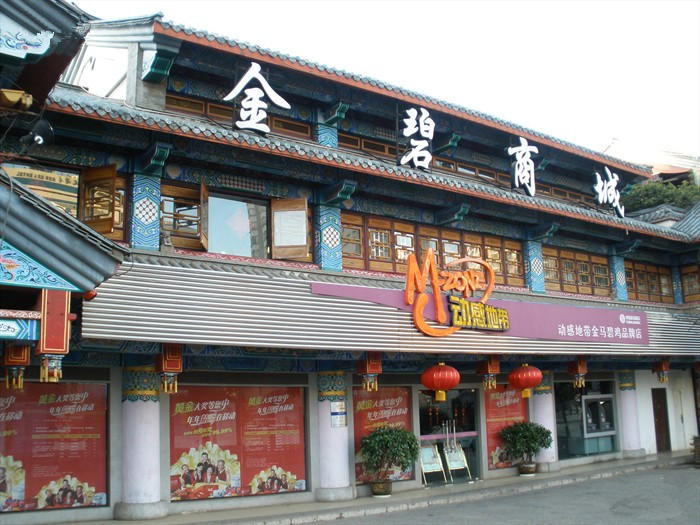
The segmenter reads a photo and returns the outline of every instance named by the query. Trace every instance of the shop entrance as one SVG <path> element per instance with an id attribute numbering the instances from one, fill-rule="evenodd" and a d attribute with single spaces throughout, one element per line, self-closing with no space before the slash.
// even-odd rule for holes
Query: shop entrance
<path id="1" fill-rule="evenodd" d="M 670 451 L 670 439 L 667 409 L 667 397 L 665 388 L 651 388 L 652 400 L 655 428 L 657 452 Z"/>
<path id="2" fill-rule="evenodd" d="M 446 392 L 446 402 L 435 402 L 432 391 L 419 391 L 420 437 L 422 449 L 422 458 L 433 458 L 433 468 L 424 468 L 427 483 L 468 482 L 478 478 L 480 474 L 477 452 L 479 448 L 479 435 L 477 431 L 478 413 L 478 391 L 474 389 L 459 389 Z M 443 470 L 439 469 L 440 463 Z"/>

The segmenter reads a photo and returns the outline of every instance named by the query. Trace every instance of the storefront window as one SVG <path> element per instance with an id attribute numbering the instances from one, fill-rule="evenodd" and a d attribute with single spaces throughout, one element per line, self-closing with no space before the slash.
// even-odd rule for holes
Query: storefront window
<path id="1" fill-rule="evenodd" d="M 303 389 L 299 387 L 227 387 L 183 386 L 171 398 L 170 431 L 170 483 L 171 501 L 272 494 L 306 490 L 306 468 Z"/>
<path id="2" fill-rule="evenodd" d="M 426 473 L 426 481 L 444 482 L 444 478 L 455 480 L 465 480 L 479 476 L 477 459 L 478 441 L 477 422 L 478 392 L 473 388 L 446 391 L 447 400 L 443 402 L 436 402 L 431 391 L 421 391 L 419 395 L 420 433 L 421 446 L 426 450 L 435 446 L 445 474 L 437 465 L 433 472 Z M 463 453 L 464 461 L 459 461 Z"/>
<path id="3" fill-rule="evenodd" d="M 372 480 L 372 476 L 363 469 L 363 459 L 359 451 L 362 437 L 369 434 L 374 430 L 386 426 L 412 430 L 412 422 L 410 410 L 410 387 L 381 387 L 376 391 L 366 391 L 359 387 L 353 387 L 353 412 L 355 455 L 355 469 L 356 483 L 361 484 L 366 483 Z M 403 471 L 396 467 L 390 471 L 389 476 L 392 481 L 414 479 L 413 467 Z"/>
<path id="4" fill-rule="evenodd" d="M 564 459 L 611 452 L 615 451 L 616 445 L 615 437 L 616 433 L 614 412 L 613 381 L 589 381 L 584 389 L 575 389 L 570 382 L 556 382 L 554 386 L 556 407 L 558 454 L 560 459 Z"/>
<path id="5" fill-rule="evenodd" d="M 63 383 L 25 383 L 22 390 L 10 390 L 0 387 L 0 478 L 4 478 L 0 491 L 0 512 L 100 506 L 108 505 L 107 484 L 107 386 L 103 384 Z"/>

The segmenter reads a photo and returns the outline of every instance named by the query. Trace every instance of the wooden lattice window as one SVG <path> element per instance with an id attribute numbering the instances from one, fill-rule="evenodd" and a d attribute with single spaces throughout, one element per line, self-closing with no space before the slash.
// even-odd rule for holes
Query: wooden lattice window
<path id="1" fill-rule="evenodd" d="M 604 296 L 610 296 L 610 279 L 607 258 L 596 256 L 585 253 L 551 247 L 542 247 L 545 279 L 545 289 L 550 290 Z"/>
<path id="2" fill-rule="evenodd" d="M 681 268 L 681 276 L 682 288 L 685 302 L 697 301 L 700 300 L 700 283 L 699 279 L 700 271 L 700 265 L 689 265 Z"/>
<path id="3" fill-rule="evenodd" d="M 670 268 L 666 267 L 646 264 L 638 262 L 629 261 L 625 261 L 625 269 L 627 281 L 627 289 L 629 299 L 657 302 L 673 303 L 673 293 Z"/>
<path id="4" fill-rule="evenodd" d="M 191 188 L 165 184 L 161 184 L 161 231 L 169 233 L 173 246 L 191 249 L 202 249 L 200 239 L 201 223 L 200 192 L 198 188 Z"/>

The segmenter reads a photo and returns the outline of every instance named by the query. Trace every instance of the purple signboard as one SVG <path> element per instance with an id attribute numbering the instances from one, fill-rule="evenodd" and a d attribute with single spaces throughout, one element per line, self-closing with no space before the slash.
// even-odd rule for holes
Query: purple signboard
<path id="1" fill-rule="evenodd" d="M 584 307 L 500 300 L 489 300 L 488 304 L 506 309 L 509 314 L 510 328 L 504 335 L 526 338 L 571 341 L 604 342 L 611 343 L 645 345 L 649 344 L 649 336 L 646 312 L 590 307 Z M 412 312 L 412 305 L 406 304 L 403 290 L 392 290 L 319 283 L 311 283 L 311 293 L 316 294 L 348 298 L 372 302 Z M 432 298 L 425 307 L 424 316 L 429 319 L 436 320 Z M 446 296 L 442 295 L 446 310 L 448 312 Z"/>

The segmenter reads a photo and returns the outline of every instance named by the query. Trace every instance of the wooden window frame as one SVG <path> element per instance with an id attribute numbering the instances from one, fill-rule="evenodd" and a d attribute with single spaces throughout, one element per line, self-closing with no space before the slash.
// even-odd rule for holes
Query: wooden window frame
<path id="1" fill-rule="evenodd" d="M 198 115 L 204 115 L 206 112 L 206 102 L 191 98 L 178 96 L 166 93 L 165 100 L 165 108 L 170 111 L 181 112 Z M 189 107 L 190 105 L 197 106 L 201 105 L 201 109 L 196 109 Z M 182 105 L 174 104 L 172 102 L 179 102 L 183 103 Z"/>
<path id="2" fill-rule="evenodd" d="M 426 243 L 434 245 L 437 266 L 441 269 L 464 270 L 464 265 L 454 266 L 445 266 L 446 257 L 462 258 L 467 256 L 466 250 L 468 246 L 478 249 L 482 255 L 478 258 L 484 258 L 486 246 L 498 250 L 502 271 L 496 275 L 496 282 L 525 288 L 522 243 L 498 237 L 488 236 L 418 224 L 343 211 L 341 215 L 341 228 L 359 232 L 361 257 L 343 252 L 343 267 L 395 273 L 404 273 L 406 269 L 405 262 L 397 258 L 398 243 L 397 239 L 399 235 L 413 236 L 413 252 L 421 262 L 425 259 Z M 380 231 L 391 238 L 391 242 L 381 244 L 390 250 L 391 258 L 379 258 L 372 255 L 372 232 Z M 510 271 L 510 263 L 503 258 L 506 253 L 516 253 L 516 272 Z M 457 253 L 447 252 L 444 247 L 453 244 L 459 248 Z M 341 242 L 357 243 L 356 239 L 342 236 Z M 481 271 L 482 267 L 477 265 L 474 269 Z"/>
<path id="3" fill-rule="evenodd" d="M 309 215 L 308 200 L 305 198 L 296 198 L 294 199 L 272 199 L 270 203 L 270 223 L 269 227 L 271 240 L 271 257 L 274 259 L 303 259 L 307 260 L 311 256 L 310 249 Z M 285 232 L 284 234 L 285 224 L 291 220 L 296 220 L 297 224 L 302 221 L 305 228 L 303 232 L 304 242 L 295 244 L 284 244 Z"/>
<path id="4" fill-rule="evenodd" d="M 161 232 L 169 232 L 172 245 L 178 248 L 209 251 L 209 236 L 208 225 L 210 190 L 202 180 L 199 188 L 177 184 L 163 183 L 161 187 Z M 308 262 L 312 261 L 311 215 L 307 200 L 303 199 L 273 199 L 269 201 L 269 213 L 266 219 L 268 231 L 268 236 L 267 240 L 269 249 L 267 256 L 271 259 L 276 260 L 285 259 Z M 290 246 L 284 245 L 276 246 L 274 235 L 274 212 L 303 211 L 305 218 L 305 244 Z M 183 215 L 182 219 L 196 224 L 197 233 L 189 232 L 179 234 L 174 230 L 165 226 L 174 214 L 165 210 L 164 200 L 178 202 L 197 210 L 197 216 Z M 229 197 L 235 200 L 249 201 L 251 197 L 245 197 L 235 194 L 217 193 L 216 197 Z M 260 202 L 267 202 L 264 198 Z"/>
<path id="5" fill-rule="evenodd" d="M 272 114 L 268 119 L 271 132 L 279 134 L 307 139 L 311 140 L 311 125 L 304 122 L 282 118 Z M 304 129 L 306 131 L 298 131 L 285 126 L 285 125 Z"/>
<path id="6" fill-rule="evenodd" d="M 581 252 L 548 246 L 542 248 L 546 290 L 559 291 L 594 296 L 610 297 L 611 292 L 611 277 L 607 258 Z M 605 279 L 608 285 L 601 285 L 596 282 L 596 278 Z M 557 272 L 557 278 L 548 277 L 547 272 Z M 571 280 L 565 279 L 565 273 L 573 274 Z M 557 268 L 550 268 L 547 261 L 552 261 Z M 606 274 L 596 273 L 596 269 L 604 269 Z M 565 269 L 565 263 L 569 265 L 571 269 Z M 582 276 L 586 276 L 585 280 Z"/>
<path id="7" fill-rule="evenodd" d="M 360 137 L 344 133 L 338 132 L 338 143 L 339 147 L 357 150 L 361 150 L 361 139 Z"/>
<path id="8" fill-rule="evenodd" d="M 700 301 L 700 264 L 682 266 L 680 270 L 681 276 L 681 285 L 683 293 L 684 301 L 687 302 Z M 692 283 L 693 289 L 689 286 L 688 282 Z"/>
<path id="9" fill-rule="evenodd" d="M 160 209 L 161 213 L 160 224 L 161 232 L 169 233 L 171 242 L 174 247 L 195 250 L 208 250 L 207 233 L 207 224 L 208 210 L 208 191 L 203 183 L 200 188 L 169 184 L 161 184 L 161 198 Z M 184 206 L 175 206 L 178 202 L 184 205 L 189 205 L 191 209 L 197 209 L 197 216 L 182 216 L 182 220 L 192 222 L 196 224 L 197 233 L 188 232 L 182 233 L 175 229 L 166 227 L 167 221 L 175 222 L 180 215 L 175 210 Z M 165 200 L 171 200 L 173 204 L 173 212 L 166 211 Z"/>
<path id="10" fill-rule="evenodd" d="M 658 303 L 674 303 L 672 281 L 670 288 L 665 291 L 662 285 L 662 276 L 671 281 L 671 272 L 669 267 L 653 265 L 634 261 L 625 261 L 625 268 L 627 284 L 628 298 L 632 300 L 648 301 Z M 657 287 L 657 291 L 652 290 L 652 283 L 656 282 Z M 640 288 L 641 283 L 644 283 L 644 287 Z M 632 277 L 630 280 L 630 273 Z"/>

